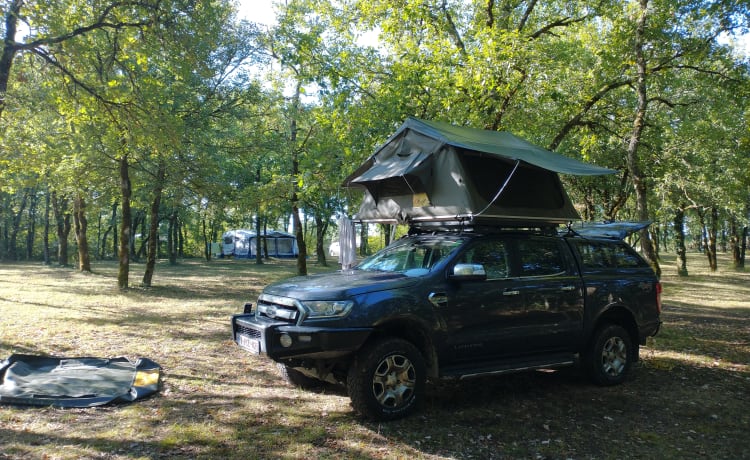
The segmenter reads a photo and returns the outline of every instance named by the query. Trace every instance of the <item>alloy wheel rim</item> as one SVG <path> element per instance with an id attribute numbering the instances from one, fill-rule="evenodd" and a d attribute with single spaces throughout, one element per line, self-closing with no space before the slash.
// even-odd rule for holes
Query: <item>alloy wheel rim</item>
<path id="1" fill-rule="evenodd" d="M 373 378 L 372 387 L 373 393 L 376 399 L 381 406 L 394 409 L 406 405 L 414 395 L 414 390 L 416 383 L 416 371 L 413 364 L 405 355 L 395 354 L 386 357 L 380 362 L 375 371 Z"/>
<path id="2" fill-rule="evenodd" d="M 627 348 L 623 339 L 619 337 L 610 337 L 605 343 L 602 352 L 602 369 L 606 375 L 613 377 L 619 376 L 624 370 L 627 363 Z"/>

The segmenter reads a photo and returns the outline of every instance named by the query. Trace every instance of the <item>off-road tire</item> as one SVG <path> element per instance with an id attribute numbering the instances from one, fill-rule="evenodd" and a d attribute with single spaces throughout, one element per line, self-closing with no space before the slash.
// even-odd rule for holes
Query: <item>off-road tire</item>
<path id="1" fill-rule="evenodd" d="M 283 380 L 288 384 L 295 387 L 308 390 L 320 388 L 323 384 L 321 380 L 308 376 L 293 368 L 281 363 L 277 363 L 277 367 Z"/>
<path id="2" fill-rule="evenodd" d="M 415 346 L 406 340 L 395 338 L 386 338 L 374 342 L 363 348 L 356 356 L 349 370 L 347 378 L 347 388 L 352 405 L 356 412 L 367 418 L 380 421 L 394 420 L 408 415 L 420 408 L 424 398 L 426 375 L 426 370 L 423 356 Z"/>
<path id="3" fill-rule="evenodd" d="M 627 377 L 632 364 L 636 359 L 637 354 L 630 334 L 622 326 L 611 324 L 606 324 L 598 329 L 585 356 L 584 364 L 589 375 L 593 382 L 599 385 L 606 386 L 619 384 L 625 381 Z"/>

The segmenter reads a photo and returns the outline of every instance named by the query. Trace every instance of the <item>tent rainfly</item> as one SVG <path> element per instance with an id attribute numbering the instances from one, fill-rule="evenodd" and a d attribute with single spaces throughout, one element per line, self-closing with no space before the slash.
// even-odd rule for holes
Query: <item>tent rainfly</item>
<path id="1" fill-rule="evenodd" d="M 541 148 L 507 132 L 490 131 L 451 125 L 446 123 L 409 118 L 372 156 L 344 181 L 345 188 L 365 188 L 363 203 L 354 219 L 363 222 L 394 223 L 465 222 L 510 225 L 532 225 L 565 223 L 581 219 L 563 187 L 558 174 L 589 175 L 611 174 L 616 171 L 581 162 Z"/>

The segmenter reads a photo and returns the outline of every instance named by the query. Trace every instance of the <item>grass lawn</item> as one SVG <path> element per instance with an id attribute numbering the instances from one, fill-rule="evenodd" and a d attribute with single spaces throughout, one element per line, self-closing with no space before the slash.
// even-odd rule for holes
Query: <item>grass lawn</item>
<path id="1" fill-rule="evenodd" d="M 177 266 L 158 265 L 154 280 L 155 288 L 117 291 L 115 262 L 94 263 L 94 274 L 82 274 L 68 268 L 53 268 L 34 263 L 0 264 L 0 361 L 13 353 L 108 357 L 149 357 L 163 367 L 162 387 L 158 395 L 133 403 L 86 409 L 24 408 L 0 404 L 0 459 L 279 458 L 475 458 L 583 459 L 750 458 L 750 271 L 732 271 L 724 258 L 719 273 L 708 273 L 703 255 L 689 255 L 689 278 L 677 278 L 673 257 L 664 260 L 664 329 L 641 350 L 641 362 L 634 367 L 632 379 L 619 387 L 594 387 L 574 369 L 556 372 L 537 372 L 430 385 L 425 410 L 407 419 L 385 424 L 362 421 L 352 412 L 345 392 L 335 386 L 313 394 L 282 385 L 273 364 L 240 350 L 231 340 L 229 317 L 255 298 L 266 283 L 293 274 L 294 261 L 276 261 L 257 267 L 252 261 L 218 260 L 212 262 L 184 261 Z M 131 266 L 131 285 L 138 286 L 144 266 Z"/>

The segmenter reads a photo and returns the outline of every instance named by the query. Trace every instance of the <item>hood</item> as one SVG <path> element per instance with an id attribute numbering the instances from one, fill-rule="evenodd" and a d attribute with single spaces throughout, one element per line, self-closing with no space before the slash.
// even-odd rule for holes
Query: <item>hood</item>
<path id="1" fill-rule="evenodd" d="M 297 277 L 292 278 L 269 285 L 262 291 L 267 294 L 293 298 L 300 300 L 340 300 L 367 293 L 412 286 L 419 282 L 419 278 L 407 276 L 401 273 L 353 270 L 348 270 L 325 274 Z"/>

